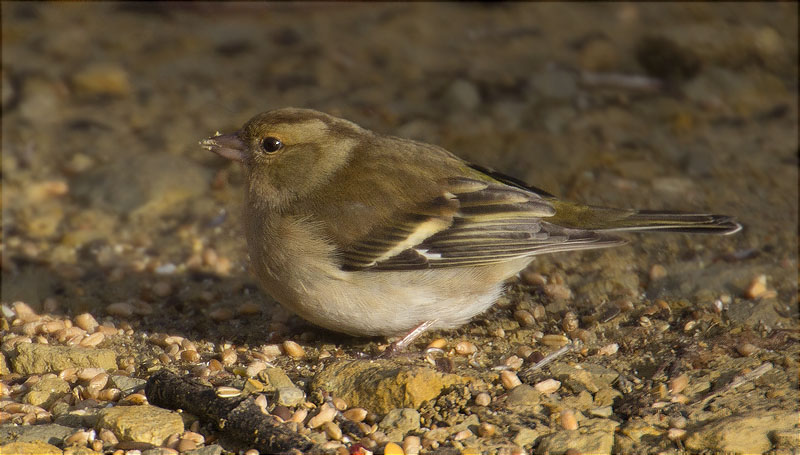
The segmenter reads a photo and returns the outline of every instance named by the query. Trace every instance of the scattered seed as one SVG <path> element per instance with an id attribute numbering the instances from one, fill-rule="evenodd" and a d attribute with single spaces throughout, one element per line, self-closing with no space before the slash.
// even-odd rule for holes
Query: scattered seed
<path id="1" fill-rule="evenodd" d="M 515 371 L 520 369 L 524 363 L 523 359 L 515 355 L 512 355 L 505 360 L 504 365 L 510 369 Z"/>
<path id="2" fill-rule="evenodd" d="M 564 316 L 561 323 L 562 329 L 566 332 L 571 332 L 577 329 L 579 325 L 579 322 L 577 316 L 574 312 L 568 311 Z"/>
<path id="3" fill-rule="evenodd" d="M 426 349 L 444 349 L 447 343 L 445 339 L 443 338 L 438 338 L 430 342 Z"/>
<path id="4" fill-rule="evenodd" d="M 114 402 L 119 400 L 122 394 L 120 389 L 116 388 L 111 388 L 105 389 L 99 391 L 97 398 L 102 401 Z"/>
<path id="5" fill-rule="evenodd" d="M 348 407 L 347 402 L 341 398 L 337 397 L 334 397 L 331 401 L 334 406 L 337 410 L 342 411 L 346 410 Z"/>
<path id="6" fill-rule="evenodd" d="M 508 370 L 500 371 L 500 376 L 501 382 L 503 386 L 506 390 L 510 390 L 520 385 L 521 382 L 518 376 L 512 371 Z"/>
<path id="7" fill-rule="evenodd" d="M 329 439 L 334 440 L 340 440 L 342 437 L 342 431 L 340 427 L 335 423 L 330 421 L 322 424 L 322 428 L 324 432 L 325 432 Z"/>
<path id="8" fill-rule="evenodd" d="M 101 368 L 92 368 L 86 367 L 88 368 L 81 368 L 76 371 L 77 378 L 83 381 L 88 381 L 102 373 L 106 372 Z"/>
<path id="9" fill-rule="evenodd" d="M 531 327 L 535 325 L 535 318 L 529 311 L 525 310 L 518 310 L 514 312 L 514 316 L 515 320 L 519 323 L 521 327 Z"/>
<path id="10" fill-rule="evenodd" d="M 195 363 L 193 362 L 198 362 L 200 360 L 200 356 L 198 352 L 194 350 L 183 350 L 185 351 L 181 351 L 180 355 L 182 360 L 188 362 Z"/>
<path id="11" fill-rule="evenodd" d="M 194 441 L 188 440 L 190 439 L 181 438 L 178 442 L 176 449 L 179 452 L 185 452 L 190 450 L 194 450 L 197 446 L 197 445 Z"/>
<path id="12" fill-rule="evenodd" d="M 142 405 L 147 404 L 147 399 L 145 395 L 141 393 L 133 393 L 119 400 L 119 403 L 123 405 Z"/>
<path id="13" fill-rule="evenodd" d="M 540 382 L 534 385 L 534 388 L 541 393 L 546 394 L 550 394 L 555 392 L 561 387 L 561 382 L 551 378 Z"/>
<path id="14" fill-rule="evenodd" d="M 40 317 L 27 303 L 20 301 L 12 303 L 12 307 L 18 319 L 24 322 L 31 322 L 38 321 Z"/>
<path id="15" fill-rule="evenodd" d="M 226 398 L 237 397 L 241 395 L 242 391 L 236 387 L 224 386 L 220 386 L 215 389 L 216 395 L 221 398 Z"/>
<path id="16" fill-rule="evenodd" d="M 305 352 L 303 348 L 299 344 L 295 342 L 290 340 L 285 340 L 282 346 L 286 354 L 287 355 L 295 359 L 299 359 L 305 357 Z"/>
<path id="17" fill-rule="evenodd" d="M 216 322 L 224 322 L 233 319 L 234 315 L 233 311 L 228 308 L 218 308 L 213 310 L 208 313 L 209 318 Z"/>
<path id="18" fill-rule="evenodd" d="M 546 334 L 541 339 L 541 343 L 547 346 L 556 347 L 561 347 L 566 345 L 570 343 L 570 339 L 563 335 L 551 334 Z"/>
<path id="19" fill-rule="evenodd" d="M 290 418 L 289 421 L 298 423 L 299 424 L 303 422 L 307 416 L 308 414 L 308 410 L 303 408 L 300 408 L 295 411 Z"/>
<path id="20" fill-rule="evenodd" d="M 168 296 L 172 294 L 173 290 L 172 286 L 169 282 L 165 281 L 158 281 L 153 284 L 151 289 L 154 294 L 159 297 L 163 298 Z"/>
<path id="21" fill-rule="evenodd" d="M 528 271 L 523 271 L 520 275 L 521 280 L 527 285 L 536 286 L 543 286 L 547 284 L 547 278 L 539 273 Z"/>
<path id="22" fill-rule="evenodd" d="M 456 441 L 467 439 L 472 436 L 473 436 L 473 434 L 470 430 L 466 429 L 461 431 L 460 431 L 453 435 L 453 440 Z"/>
<path id="23" fill-rule="evenodd" d="M 572 293 L 570 289 L 565 285 L 560 283 L 551 283 L 543 286 L 544 293 L 553 299 L 560 300 L 567 300 L 572 298 Z"/>
<path id="24" fill-rule="evenodd" d="M 115 434 L 111 430 L 107 429 L 101 429 L 98 435 L 99 439 L 106 443 L 110 445 L 116 445 L 119 441 Z"/>
<path id="25" fill-rule="evenodd" d="M 89 335 L 78 344 L 83 347 L 95 347 L 102 343 L 105 339 L 105 335 L 101 332 L 97 332 Z"/>
<path id="26" fill-rule="evenodd" d="M 574 412 L 570 409 L 563 409 L 560 416 L 561 418 L 561 426 L 566 430 L 576 430 L 578 427 L 578 423 Z"/>
<path id="27" fill-rule="evenodd" d="M 79 327 L 84 330 L 88 333 L 94 333 L 99 325 L 95 318 L 89 313 L 82 313 L 74 318 L 75 324 Z"/>
<path id="28" fill-rule="evenodd" d="M 331 422 L 338 412 L 333 406 L 328 403 L 326 403 L 319 407 L 319 412 L 313 417 L 309 420 L 308 424 L 309 428 L 316 428 L 320 426 L 326 422 Z"/>
<path id="29" fill-rule="evenodd" d="M 257 315 L 261 313 L 262 309 L 261 305 L 254 302 L 245 302 L 237 307 L 237 314 L 244 316 L 248 316 Z"/>
<path id="30" fill-rule="evenodd" d="M 343 417 L 349 420 L 356 422 L 362 422 L 366 417 L 368 413 L 366 409 L 358 407 L 352 408 L 343 412 Z"/>

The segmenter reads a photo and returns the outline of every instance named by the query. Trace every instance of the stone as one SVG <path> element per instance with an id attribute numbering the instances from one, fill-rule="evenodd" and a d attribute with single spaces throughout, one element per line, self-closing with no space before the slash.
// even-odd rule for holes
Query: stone
<path id="1" fill-rule="evenodd" d="M 778 410 L 770 412 L 761 410 L 751 412 L 745 415 L 731 416 L 707 423 L 689 435 L 685 442 L 686 448 L 691 451 L 704 451 L 742 453 L 762 453 L 770 450 L 772 446 L 771 435 L 776 432 L 792 430 L 800 418 L 799 412 Z"/>
<path id="2" fill-rule="evenodd" d="M 578 392 L 586 390 L 592 393 L 598 392 L 601 388 L 609 386 L 617 377 L 617 373 L 600 366 L 586 363 L 584 364 L 572 365 L 562 362 L 558 362 L 551 365 L 549 370 L 551 375 L 561 381 L 563 386 L 569 387 L 573 391 Z"/>
<path id="3" fill-rule="evenodd" d="M 282 369 L 274 367 L 267 367 L 259 372 L 258 377 L 264 381 L 267 391 L 277 390 L 281 388 L 290 387 L 296 387 L 291 380 Z"/>
<path id="4" fill-rule="evenodd" d="M 579 453 L 610 454 L 614 443 L 614 432 L 619 423 L 606 419 L 588 419 L 581 421 L 580 429 L 572 430 L 563 430 L 541 437 L 536 454 L 549 454 L 556 455 L 563 454 L 571 448 Z"/>
<path id="5" fill-rule="evenodd" d="M 438 397 L 444 388 L 457 384 L 474 383 L 478 380 L 451 374 L 444 374 L 427 367 L 411 367 L 388 360 L 379 360 L 371 362 L 351 361 L 342 361 L 329 365 L 315 376 L 311 384 L 311 390 L 325 389 L 332 395 L 343 399 L 352 407 L 362 407 L 383 415 L 396 408 L 409 408 L 418 409 L 424 402 Z"/>
<path id="6" fill-rule="evenodd" d="M 22 400 L 27 403 L 49 409 L 53 402 L 62 396 L 69 393 L 71 390 L 70 385 L 65 381 L 57 377 L 42 378 L 41 380 L 33 385 Z"/>
<path id="7" fill-rule="evenodd" d="M 533 445 L 538 438 L 543 434 L 538 428 L 520 428 L 519 430 L 512 440 L 513 443 L 521 447 L 529 446 Z"/>
<path id="8" fill-rule="evenodd" d="M 305 393 L 297 387 L 291 386 L 289 387 L 281 387 L 276 390 L 276 400 L 277 404 L 289 407 L 293 407 L 302 403 L 305 399 Z"/>
<path id="9" fill-rule="evenodd" d="M 420 413 L 414 409 L 405 408 L 391 410 L 379 423 L 379 429 L 385 432 L 390 441 L 397 442 L 402 442 L 404 436 L 409 432 L 420 428 Z"/>
<path id="10" fill-rule="evenodd" d="M 222 447 L 217 444 L 212 444 L 198 449 L 190 450 L 185 452 L 186 455 L 221 455 L 223 451 Z"/>
<path id="11" fill-rule="evenodd" d="M 75 432 L 75 428 L 57 424 L 29 425 L 20 425 L 6 424 L 0 426 L 0 444 L 15 442 L 23 443 L 30 442 L 44 442 L 55 445 L 62 445 L 64 440 L 69 436 Z M 1 454 L 7 453 L 0 451 Z"/>
<path id="12" fill-rule="evenodd" d="M 27 455 L 63 455 L 61 449 L 50 444 L 39 441 L 34 442 L 16 442 L 0 446 L 0 454 Z"/>
<path id="13" fill-rule="evenodd" d="M 511 407 L 532 407 L 540 404 L 542 394 L 533 387 L 527 384 L 522 384 L 509 391 L 506 398 L 506 404 Z"/>
<path id="14" fill-rule="evenodd" d="M 479 106 L 481 101 L 480 93 L 474 84 L 466 80 L 458 79 L 449 86 L 445 93 L 445 102 L 453 107 L 464 110 L 473 110 Z"/>
<path id="15" fill-rule="evenodd" d="M 12 367 L 15 372 L 25 375 L 51 373 L 56 373 L 67 368 L 80 368 L 84 367 L 99 368 L 110 370 L 117 368 L 116 352 L 107 349 L 55 346 L 26 343 L 19 343 L 14 348 L 11 358 Z"/>
<path id="16" fill-rule="evenodd" d="M 95 428 L 98 430 L 109 429 L 122 441 L 144 442 L 156 445 L 162 445 L 170 435 L 184 432 L 183 421 L 179 413 L 148 405 L 140 406 L 120 406 L 104 409 L 101 413 Z"/>
<path id="17" fill-rule="evenodd" d="M 94 427 L 99 419 L 99 416 L 101 409 L 95 408 L 87 408 L 85 409 L 81 409 L 73 410 L 58 416 L 55 419 L 55 423 L 75 428 L 84 427 Z"/>
<path id="18" fill-rule="evenodd" d="M 114 388 L 118 388 L 125 395 L 139 391 L 144 389 L 144 387 L 147 381 L 145 380 L 122 375 L 112 375 L 109 379 Z"/>

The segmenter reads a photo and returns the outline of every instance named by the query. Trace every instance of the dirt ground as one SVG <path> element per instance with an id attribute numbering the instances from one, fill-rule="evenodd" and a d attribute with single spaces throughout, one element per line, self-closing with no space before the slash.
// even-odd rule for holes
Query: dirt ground
<path id="1" fill-rule="evenodd" d="M 268 393 L 272 413 L 319 407 L 332 396 L 314 389 L 313 378 L 333 361 L 370 362 L 387 343 L 384 339 L 357 339 L 320 330 L 287 313 L 259 289 L 250 273 L 241 220 L 242 170 L 196 144 L 216 131 L 232 132 L 258 112 L 286 106 L 307 107 L 343 117 L 375 131 L 437 144 L 468 160 L 514 176 L 561 197 L 596 205 L 709 212 L 735 216 L 745 228 L 733 236 L 630 235 L 630 244 L 613 249 L 539 256 L 494 308 L 458 330 L 428 333 L 395 363 L 411 370 L 428 367 L 469 380 L 411 408 L 418 413 L 416 429 L 389 423 L 360 438 L 310 429 L 307 421 L 293 427 L 330 451 L 385 450 L 393 430 L 398 443 L 418 436 L 423 453 L 609 451 L 643 453 L 722 450 L 797 453 L 798 430 L 798 78 L 797 3 L 503 3 L 497 4 L 407 3 L 2 3 L 2 253 L 3 353 L 11 364 L 17 342 L 71 344 L 45 329 L 26 329 L 15 302 L 26 302 L 42 321 L 71 321 L 86 312 L 110 329 L 97 346 L 115 351 L 120 372 L 143 380 L 162 366 L 187 375 L 222 364 L 221 375 L 210 383 L 242 385 L 235 370 L 267 356 L 308 399 L 276 410 Z M 519 407 L 510 402 L 516 378 L 531 386 L 556 377 L 562 388 Z M 33 381 L 14 369 L 4 374 L 3 407 L 22 401 Z M 559 435 L 608 436 L 608 445 L 580 447 L 558 442 Z M 559 336 L 579 344 L 556 361 L 532 372 L 527 369 L 562 345 Z M 229 443 L 206 423 L 196 428 L 209 442 L 218 437 L 225 452 L 248 447 Z M 753 438 L 741 446 L 724 438 L 752 423 Z M 367 424 L 383 423 L 388 412 L 368 408 Z M 610 378 L 605 385 L 586 385 L 575 366 L 594 375 L 589 382 Z M 442 351 L 421 352 L 437 338 L 444 338 Z M 22 423 L 8 407 L 0 424 Z M 461 432 L 435 433 L 467 422 Z M 173 350 L 163 336 L 181 336 Z M 480 393 L 489 394 L 489 405 L 474 402 Z M 738 377 L 747 378 L 740 387 L 728 387 Z"/>

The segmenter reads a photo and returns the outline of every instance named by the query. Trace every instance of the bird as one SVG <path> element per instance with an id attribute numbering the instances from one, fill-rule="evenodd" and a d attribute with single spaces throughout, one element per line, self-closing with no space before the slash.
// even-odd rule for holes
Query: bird
<path id="1" fill-rule="evenodd" d="M 611 247 L 627 243 L 617 232 L 660 232 L 732 234 L 743 228 L 733 217 L 715 214 L 606 208 L 565 201 L 515 178 L 466 161 L 439 146 L 373 132 L 350 121 L 311 109 L 281 108 L 257 114 L 234 133 L 215 135 L 199 142 L 203 148 L 244 166 L 244 227 L 251 266 L 263 290 L 290 311 L 317 326 L 354 336 L 403 336 L 394 346 L 401 351 L 427 330 L 457 328 L 492 306 L 502 293 L 506 284 L 540 254 Z"/>

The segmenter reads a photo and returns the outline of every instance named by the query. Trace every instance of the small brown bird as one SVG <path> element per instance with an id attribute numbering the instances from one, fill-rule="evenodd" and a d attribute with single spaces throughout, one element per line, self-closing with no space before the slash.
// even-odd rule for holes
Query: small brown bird
<path id="1" fill-rule="evenodd" d="M 733 218 L 719 215 L 601 208 L 566 202 L 515 179 L 469 163 L 437 146 L 374 133 L 353 123 L 314 110 L 287 108 L 266 112 L 253 117 L 237 132 L 201 140 L 202 147 L 243 164 L 246 174 L 244 219 L 249 252 L 255 273 L 264 289 L 285 307 L 318 326 L 356 336 L 409 334 L 398 345 L 402 348 L 428 328 L 456 328 L 490 307 L 501 294 L 504 282 L 526 267 L 537 254 L 617 246 L 626 242 L 608 233 L 619 231 L 656 231 L 694 233 L 733 234 L 742 228 Z"/>

